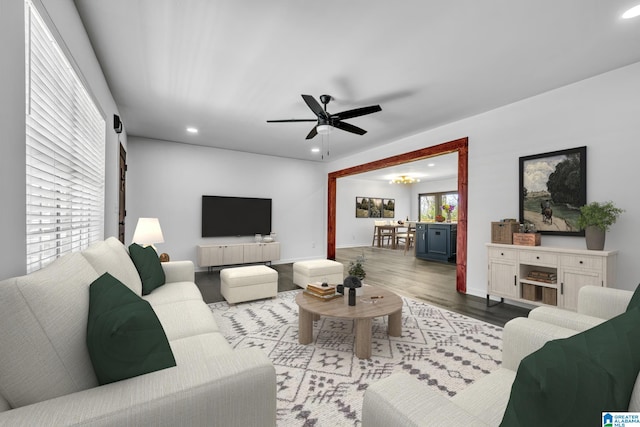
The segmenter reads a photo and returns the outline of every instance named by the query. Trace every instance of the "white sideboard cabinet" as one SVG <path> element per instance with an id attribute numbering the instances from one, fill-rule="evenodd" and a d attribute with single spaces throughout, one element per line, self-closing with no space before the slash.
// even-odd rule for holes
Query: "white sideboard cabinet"
<path id="1" fill-rule="evenodd" d="M 617 251 L 599 251 L 557 248 L 538 246 L 524 246 L 500 244 L 487 244 L 488 262 L 488 270 L 487 305 L 490 301 L 490 296 L 500 297 L 501 301 L 507 299 L 538 305 L 550 305 L 576 311 L 578 292 L 582 286 L 590 285 L 608 287 L 615 285 L 616 275 Z"/>
<path id="2" fill-rule="evenodd" d="M 209 267 L 244 264 L 270 262 L 275 261 L 280 259 L 280 242 L 272 242 L 268 243 L 253 243 L 231 244 L 197 245 L 197 259 L 199 267 Z"/>

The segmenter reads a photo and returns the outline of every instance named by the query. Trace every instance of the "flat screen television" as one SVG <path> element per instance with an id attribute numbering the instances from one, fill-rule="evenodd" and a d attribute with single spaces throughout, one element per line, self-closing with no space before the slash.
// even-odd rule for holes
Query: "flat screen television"
<path id="1" fill-rule="evenodd" d="M 271 233 L 272 199 L 239 197 L 215 196 L 202 195 L 202 237 L 243 236 L 252 236 L 256 234 L 267 235 Z"/>

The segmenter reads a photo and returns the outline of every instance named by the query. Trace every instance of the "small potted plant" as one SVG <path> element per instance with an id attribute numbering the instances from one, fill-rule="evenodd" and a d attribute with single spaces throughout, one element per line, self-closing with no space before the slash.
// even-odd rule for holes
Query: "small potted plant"
<path id="1" fill-rule="evenodd" d="M 350 276 L 355 276 L 361 280 L 361 281 L 365 279 L 366 273 L 363 266 L 365 260 L 364 253 L 362 256 L 358 256 L 355 261 L 351 261 L 349 267 L 348 272 Z"/>
<path id="2" fill-rule="evenodd" d="M 611 200 L 607 202 L 593 202 L 585 205 L 580 208 L 580 215 L 577 222 L 578 227 L 585 230 L 585 234 L 587 249 L 594 250 L 603 250 L 605 241 L 606 233 L 624 210 L 616 207 Z"/>

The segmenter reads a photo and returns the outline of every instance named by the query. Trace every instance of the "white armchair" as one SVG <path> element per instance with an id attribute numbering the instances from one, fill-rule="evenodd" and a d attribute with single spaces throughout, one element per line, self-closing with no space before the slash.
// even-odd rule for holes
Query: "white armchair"
<path id="1" fill-rule="evenodd" d="M 404 373 L 394 374 L 370 385 L 365 393 L 363 405 L 363 427 L 414 426 L 495 426 L 500 423 L 507 405 L 517 368 L 522 358 L 542 347 L 548 341 L 573 335 L 576 331 L 526 318 L 516 318 L 506 324 L 503 333 L 503 362 L 501 368 L 484 377 L 450 399 L 444 396 L 437 390 Z"/>
<path id="2" fill-rule="evenodd" d="M 501 368 L 484 377 L 449 399 L 433 388 L 404 373 L 391 375 L 371 385 L 365 393 L 363 405 L 363 427 L 404 426 L 439 426 L 444 425 L 463 426 L 495 426 L 500 424 L 507 406 L 517 369 L 522 359 L 540 348 L 548 341 L 569 337 L 625 312 L 634 292 L 586 285 L 579 292 L 578 313 L 551 307 L 539 307 L 532 311 L 528 318 L 516 318 L 507 323 L 503 331 L 503 359 Z M 635 386 L 629 402 L 628 411 L 635 412 L 640 411 L 640 375 L 634 372 Z"/>
<path id="3" fill-rule="evenodd" d="M 634 292 L 630 291 L 596 286 L 584 286 L 579 290 L 577 312 L 546 306 L 537 307 L 530 312 L 528 318 L 533 319 L 578 331 L 583 331 L 595 326 L 624 312 Z"/>

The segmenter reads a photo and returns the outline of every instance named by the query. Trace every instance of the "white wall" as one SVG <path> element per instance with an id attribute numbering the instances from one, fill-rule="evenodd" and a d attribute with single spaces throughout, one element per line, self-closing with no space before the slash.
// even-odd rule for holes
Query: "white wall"
<path id="1" fill-rule="evenodd" d="M 640 127 L 637 123 L 640 116 L 640 62 L 568 86 L 426 132 L 344 159 L 334 161 L 327 165 L 327 173 L 375 160 L 467 136 L 469 140 L 469 176 L 467 292 L 484 297 L 486 290 L 486 252 L 485 243 L 490 241 L 490 222 L 507 217 L 518 218 L 518 157 L 587 145 L 587 201 L 612 200 L 626 211 L 607 235 L 606 250 L 619 249 L 617 288 L 634 289 L 640 280 L 640 265 L 637 261 L 637 255 L 640 251 L 640 199 L 634 186 L 636 180 L 640 150 Z M 556 247 L 585 248 L 584 237 L 543 236 L 542 245 Z"/>
<path id="2" fill-rule="evenodd" d="M 372 241 L 375 218 L 355 218 L 355 205 L 356 197 L 369 197 L 395 199 L 395 220 L 404 219 L 410 214 L 411 185 L 391 185 L 386 182 L 368 180 L 355 177 L 345 177 L 337 180 L 336 193 L 336 248 L 360 246 L 370 246 Z"/>
<path id="3" fill-rule="evenodd" d="M 0 279 L 26 273 L 26 263 L 25 218 L 26 214 L 25 177 L 25 69 L 24 0 L 1 0 L 0 5 L 0 65 L 2 72 L 0 80 L 0 152 L 0 199 L 2 203 L 2 211 L 0 219 L 0 234 L 3 240 L 0 246 Z M 105 235 L 117 235 L 118 171 L 118 140 L 112 126 L 112 117 L 117 109 L 72 0 L 36 0 L 40 11 L 53 27 L 52 31 L 74 64 L 79 68 L 81 76 L 88 86 L 106 120 L 106 162 Z"/>
<path id="4" fill-rule="evenodd" d="M 254 236 L 209 238 L 201 238 L 201 195 L 213 195 L 272 198 L 272 230 L 277 233 L 277 239 L 281 244 L 281 263 L 326 256 L 326 242 L 327 178 L 320 163 L 287 159 L 135 137 L 130 136 L 128 156 L 126 242 L 130 244 L 138 217 L 159 217 L 166 243 L 156 245 L 159 251 L 168 253 L 173 260 L 190 259 L 196 263 L 196 245 L 201 244 L 246 242 L 253 241 Z"/>

